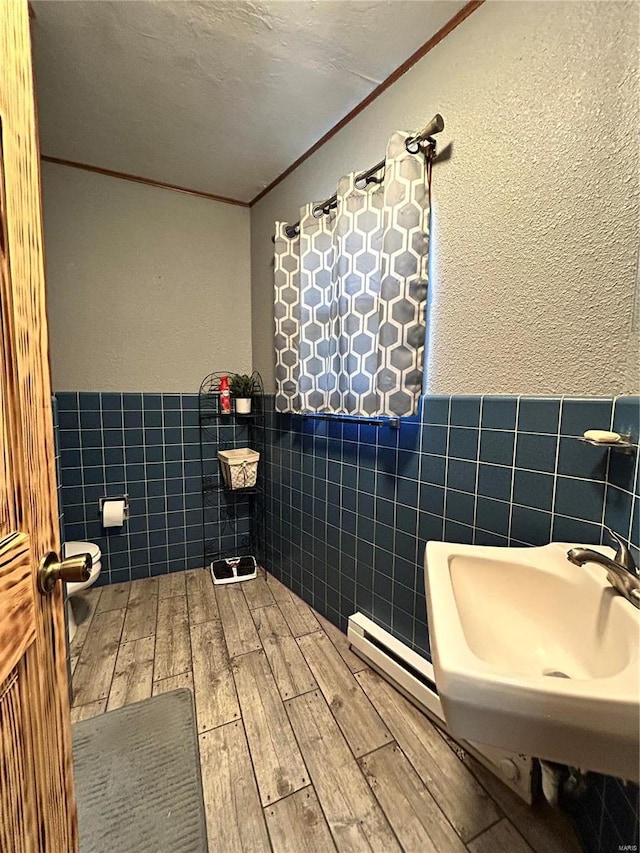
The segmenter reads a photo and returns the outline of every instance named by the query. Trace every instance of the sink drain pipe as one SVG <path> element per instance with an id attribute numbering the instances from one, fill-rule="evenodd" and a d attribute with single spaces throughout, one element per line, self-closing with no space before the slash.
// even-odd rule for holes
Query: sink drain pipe
<path id="1" fill-rule="evenodd" d="M 543 793 L 546 799 L 552 806 L 557 807 L 559 802 L 559 792 L 566 769 L 564 766 L 545 760 L 539 759 L 541 771 L 541 781 Z"/>
<path id="2" fill-rule="evenodd" d="M 541 770 L 541 784 L 544 796 L 551 805 L 555 807 L 559 806 L 560 793 L 573 800 L 578 800 L 586 793 L 588 772 L 579 768 L 562 765 L 542 759 L 538 759 Z"/>

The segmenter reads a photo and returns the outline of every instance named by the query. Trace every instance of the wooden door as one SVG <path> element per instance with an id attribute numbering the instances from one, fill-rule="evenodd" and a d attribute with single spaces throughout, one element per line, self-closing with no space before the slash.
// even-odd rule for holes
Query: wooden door
<path id="1" fill-rule="evenodd" d="M 64 620 L 61 583 L 48 597 L 39 594 L 36 583 L 37 564 L 46 553 L 59 548 L 54 447 L 45 301 L 40 200 L 39 156 L 35 116 L 27 0 L 0 0 L 0 385 L 0 851 L 10 853 L 72 853 L 77 850 L 77 826 L 73 784 Z"/>

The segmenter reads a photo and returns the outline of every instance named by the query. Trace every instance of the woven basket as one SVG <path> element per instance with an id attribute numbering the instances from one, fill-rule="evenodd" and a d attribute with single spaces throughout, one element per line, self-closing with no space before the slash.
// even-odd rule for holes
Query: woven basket
<path id="1" fill-rule="evenodd" d="M 233 490 L 238 489 L 251 488 L 256 485 L 258 463 L 260 456 L 258 452 L 248 448 L 241 448 L 232 450 L 218 451 L 218 457 L 226 487 Z"/>

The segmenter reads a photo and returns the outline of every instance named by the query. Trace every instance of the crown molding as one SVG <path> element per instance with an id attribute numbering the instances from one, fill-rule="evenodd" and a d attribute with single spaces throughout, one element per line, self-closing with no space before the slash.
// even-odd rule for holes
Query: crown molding
<path id="1" fill-rule="evenodd" d="M 483 4 L 485 0 L 471 0 L 460 10 L 439 30 L 386 78 L 368 95 L 265 188 L 258 193 L 250 202 L 250 206 L 255 205 L 305 161 L 358 115 L 380 95 L 437 45 L 477 9 Z"/>
<path id="2" fill-rule="evenodd" d="M 50 163 L 78 169 L 159 188 L 167 189 L 210 200 L 248 208 L 251 203 L 236 199 L 181 186 L 131 174 L 108 169 L 88 164 L 45 155 L 41 155 L 41 160 Z"/>

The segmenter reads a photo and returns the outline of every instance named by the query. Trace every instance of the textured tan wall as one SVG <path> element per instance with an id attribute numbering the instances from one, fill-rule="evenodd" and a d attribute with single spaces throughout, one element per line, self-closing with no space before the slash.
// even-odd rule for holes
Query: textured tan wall
<path id="1" fill-rule="evenodd" d="M 48 305 L 54 390 L 197 392 L 202 377 L 213 370 L 228 369 L 242 372 L 251 370 L 251 341 L 249 213 L 247 209 L 52 164 L 43 163 L 43 203 Z"/>
<path id="2" fill-rule="evenodd" d="M 379 161 L 390 131 L 418 129 L 438 110 L 447 124 L 438 147 L 452 146 L 451 158 L 433 167 L 434 229 L 427 386 L 432 393 L 607 394 L 638 390 L 638 333 L 630 334 L 638 232 L 638 3 L 487 2 L 402 78 L 251 210 L 253 362 L 273 388 L 272 237 L 274 219 L 296 220 L 299 204 L 331 195 L 339 175 Z"/>

